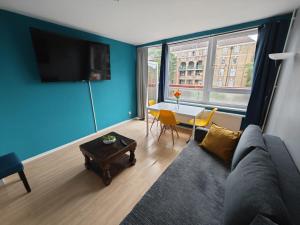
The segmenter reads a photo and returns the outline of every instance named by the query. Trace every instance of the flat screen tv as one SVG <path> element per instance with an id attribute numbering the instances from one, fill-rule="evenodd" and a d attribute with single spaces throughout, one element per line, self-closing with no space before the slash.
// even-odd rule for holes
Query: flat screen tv
<path id="1" fill-rule="evenodd" d="M 85 40 L 72 38 L 34 28 L 30 28 L 31 36 L 40 76 L 43 82 L 75 81 L 90 80 L 108 80 L 111 78 L 110 71 L 110 54 L 109 45 Z"/>

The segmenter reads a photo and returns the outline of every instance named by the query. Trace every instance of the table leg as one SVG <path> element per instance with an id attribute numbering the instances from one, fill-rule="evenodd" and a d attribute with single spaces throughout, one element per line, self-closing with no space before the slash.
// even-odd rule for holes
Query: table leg
<path id="1" fill-rule="evenodd" d="M 112 179 L 109 168 L 109 166 L 107 165 L 102 168 L 103 172 L 103 180 L 105 185 L 107 186 L 111 183 Z"/>
<path id="2" fill-rule="evenodd" d="M 149 132 L 149 121 L 148 110 L 147 109 L 145 110 L 146 116 L 146 136 L 148 136 Z"/>
<path id="3" fill-rule="evenodd" d="M 130 150 L 130 155 L 129 162 L 131 166 L 135 165 L 136 161 L 134 150 L 132 150 L 131 152 Z"/>
<path id="4" fill-rule="evenodd" d="M 196 115 L 194 118 L 193 127 L 191 139 L 194 140 L 195 134 L 196 124 L 195 126 L 196 120 Z"/>
<path id="5" fill-rule="evenodd" d="M 91 168 L 90 163 L 90 158 L 86 155 L 84 155 L 85 159 L 85 168 L 89 170 Z"/>

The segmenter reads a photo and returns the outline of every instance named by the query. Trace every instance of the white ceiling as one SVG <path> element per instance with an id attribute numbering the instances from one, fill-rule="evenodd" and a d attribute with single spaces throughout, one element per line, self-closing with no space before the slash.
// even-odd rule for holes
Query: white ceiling
<path id="1" fill-rule="evenodd" d="M 236 24 L 273 16 L 279 14 L 288 12 L 300 6 L 300 0 L 203 0 L 116 0 L 0 0 L 0 8 L 64 25 L 98 34 L 104 36 L 125 42 L 137 45 L 167 38 Z"/>

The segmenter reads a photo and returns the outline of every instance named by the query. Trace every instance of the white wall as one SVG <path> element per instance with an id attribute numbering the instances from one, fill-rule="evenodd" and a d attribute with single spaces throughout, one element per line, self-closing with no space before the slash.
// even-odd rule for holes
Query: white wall
<path id="1" fill-rule="evenodd" d="M 291 58 L 285 61 L 284 61 L 280 75 L 279 83 L 271 109 L 266 129 L 266 133 L 267 133 L 281 137 L 290 151 L 290 153 L 299 169 L 300 169 L 300 54 L 294 58 Z M 295 21 L 294 25 L 292 28 L 290 36 L 288 43 L 287 51 L 292 52 L 300 52 L 300 10 L 298 10 L 298 14 Z"/>

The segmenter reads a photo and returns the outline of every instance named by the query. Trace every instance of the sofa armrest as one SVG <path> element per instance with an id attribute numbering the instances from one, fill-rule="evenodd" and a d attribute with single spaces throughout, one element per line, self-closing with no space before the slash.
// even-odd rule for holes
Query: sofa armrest
<path id="1" fill-rule="evenodd" d="M 208 130 L 207 128 L 197 127 L 195 131 L 195 135 L 194 140 L 199 143 L 202 142 L 202 141 L 206 135 L 208 131 Z"/>

